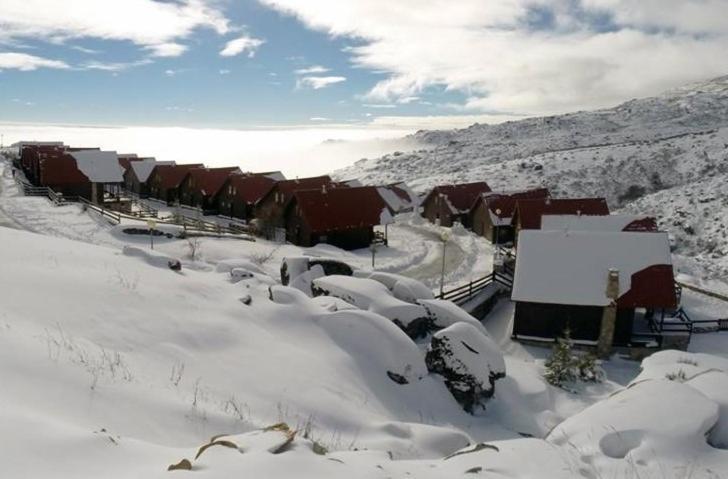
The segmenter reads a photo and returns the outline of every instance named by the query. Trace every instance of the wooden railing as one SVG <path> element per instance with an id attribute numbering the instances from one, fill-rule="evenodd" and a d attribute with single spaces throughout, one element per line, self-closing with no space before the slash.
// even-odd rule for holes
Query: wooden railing
<path id="1" fill-rule="evenodd" d="M 508 289 L 512 289 L 513 283 L 512 277 L 494 270 L 493 272 L 483 277 L 471 281 L 467 284 L 461 286 L 444 292 L 436 298 L 441 299 L 449 300 L 457 304 L 461 304 L 466 302 L 491 285 L 495 283 L 500 284 Z"/>

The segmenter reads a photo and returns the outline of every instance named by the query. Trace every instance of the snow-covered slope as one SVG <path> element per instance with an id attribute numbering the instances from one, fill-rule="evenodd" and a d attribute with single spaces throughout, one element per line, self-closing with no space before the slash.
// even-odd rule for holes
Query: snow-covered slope
<path id="1" fill-rule="evenodd" d="M 521 120 L 494 125 L 476 124 L 466 129 L 446 131 L 421 131 L 412 136 L 423 148 L 411 153 L 396 152 L 377 159 L 364 159 L 334 174 L 341 178 L 357 177 L 365 183 L 385 183 L 404 180 L 421 192 L 439 183 L 485 180 L 495 189 L 510 189 L 546 185 L 557 196 L 605 196 L 613 209 L 625 207 L 632 213 L 657 215 L 662 218 L 662 225 L 675 235 L 677 252 L 687 255 L 726 255 L 728 251 L 728 237 L 724 225 L 728 212 L 724 187 L 728 170 L 728 76 L 670 91 L 655 97 L 630 101 L 611 109 Z M 685 220 L 676 225 L 671 213 L 679 207 L 688 214 L 693 230 L 709 232 L 710 238 L 684 232 Z M 714 197 L 700 210 L 710 210 L 706 218 L 690 205 L 700 201 L 698 190 Z M 726 265 L 708 262 L 714 274 L 728 271 Z"/>

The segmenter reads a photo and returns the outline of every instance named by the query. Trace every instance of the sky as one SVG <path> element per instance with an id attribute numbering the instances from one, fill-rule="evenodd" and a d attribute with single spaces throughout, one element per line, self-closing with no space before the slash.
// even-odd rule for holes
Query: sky
<path id="1" fill-rule="evenodd" d="M 273 128 L 330 125 L 373 128 L 427 128 L 456 126 L 611 106 L 628 99 L 651 95 L 683 84 L 728 73 L 728 0 L 179 0 L 0 0 L 0 121 L 86 125 L 130 125 L 223 128 Z"/>

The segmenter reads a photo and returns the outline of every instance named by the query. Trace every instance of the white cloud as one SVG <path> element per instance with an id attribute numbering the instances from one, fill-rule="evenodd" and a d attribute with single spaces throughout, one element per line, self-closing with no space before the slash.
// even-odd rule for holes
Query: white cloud
<path id="1" fill-rule="evenodd" d="M 146 65 L 152 63 L 152 60 L 147 59 L 131 62 L 108 62 L 92 61 L 83 64 L 79 69 L 84 70 L 96 70 L 112 72 L 117 72 L 140 66 Z"/>
<path id="2" fill-rule="evenodd" d="M 322 117 L 312 117 L 309 119 L 310 121 L 321 122 L 326 121 L 330 121 L 330 118 Z"/>
<path id="3" fill-rule="evenodd" d="M 177 57 L 183 54 L 187 50 L 187 46 L 181 44 L 175 43 L 161 43 L 163 44 L 152 45 L 144 47 L 146 50 L 150 51 L 151 55 L 155 57 Z"/>
<path id="4" fill-rule="evenodd" d="M 362 106 L 366 108 L 383 109 L 389 109 L 396 108 L 396 104 L 363 104 Z"/>
<path id="5" fill-rule="evenodd" d="M 320 74 L 325 73 L 330 71 L 330 69 L 319 65 L 315 65 L 310 67 L 294 70 L 294 73 L 298 75 L 303 75 Z"/>
<path id="6" fill-rule="evenodd" d="M 305 76 L 298 79 L 296 83 L 297 88 L 304 88 L 321 89 L 337 83 L 340 83 L 346 81 L 346 77 L 340 76 Z"/>
<path id="7" fill-rule="evenodd" d="M 258 49 L 265 41 L 261 39 L 254 38 L 249 36 L 243 36 L 228 42 L 225 47 L 220 53 L 221 56 L 227 56 L 225 57 L 235 56 L 247 52 L 248 57 L 253 57 Z"/>
<path id="8" fill-rule="evenodd" d="M 168 69 L 164 72 L 166 76 L 171 77 L 175 76 L 177 73 L 177 71 L 172 69 Z"/>
<path id="9" fill-rule="evenodd" d="M 113 1 L 85 0 L 62 1 L 52 0 L 1 0 L 0 5 L 0 40 L 11 41 L 15 39 L 39 39 L 57 43 L 70 39 L 91 38 L 110 40 L 129 41 L 139 46 L 152 48 L 153 53 L 180 54 L 181 45 L 176 44 L 175 40 L 188 37 L 194 31 L 201 28 L 208 28 L 225 35 L 230 29 L 227 19 L 211 0 L 183 0 L 172 2 L 165 2 L 150 0 L 135 0 Z"/>
<path id="10" fill-rule="evenodd" d="M 54 60 L 23 53 L 11 52 L 0 52 L 0 69 L 15 69 L 23 71 L 31 71 L 40 68 L 67 69 L 71 68 L 68 64 L 62 61 Z"/>
<path id="11" fill-rule="evenodd" d="M 232 72 L 228 69 L 220 69 L 219 72 L 220 75 L 227 75 L 231 73 Z"/>
<path id="12" fill-rule="evenodd" d="M 462 106 L 475 112 L 509 112 L 517 114 L 543 114 L 612 105 L 625 99 L 653 94 L 665 89 L 696 80 L 728 72 L 728 19 L 725 0 L 460 0 L 431 0 L 425 3 L 418 0 L 355 0 L 332 2 L 325 0 L 259 0 L 275 9 L 295 16 L 309 27 L 335 36 L 355 38 L 358 44 L 347 49 L 355 66 L 387 74 L 387 78 L 376 84 L 366 95 L 371 102 L 395 102 L 418 95 L 427 88 L 436 87 L 463 93 L 468 98 Z"/>

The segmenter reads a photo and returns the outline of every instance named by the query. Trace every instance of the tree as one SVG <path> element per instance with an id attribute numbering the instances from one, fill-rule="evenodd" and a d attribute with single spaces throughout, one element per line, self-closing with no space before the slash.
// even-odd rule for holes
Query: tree
<path id="1" fill-rule="evenodd" d="M 564 338 L 557 338 L 557 343 L 552 350 L 552 354 L 545 363 L 546 370 L 544 377 L 548 383 L 554 386 L 563 388 L 566 384 L 578 381 L 591 382 L 601 382 L 604 377 L 604 373 L 593 354 L 576 354 L 573 350 L 573 343 L 570 335 L 570 331 L 568 328 L 564 330 Z"/>

